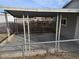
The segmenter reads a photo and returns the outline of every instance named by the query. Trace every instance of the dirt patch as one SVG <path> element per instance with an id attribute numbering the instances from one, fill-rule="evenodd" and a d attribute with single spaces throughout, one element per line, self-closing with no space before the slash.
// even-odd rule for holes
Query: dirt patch
<path id="1" fill-rule="evenodd" d="M 79 53 L 53 53 L 55 54 L 49 53 L 45 53 L 47 54 L 40 55 L 38 54 L 34 56 L 30 56 L 24 58 L 28 59 L 79 59 Z M 5 59 L 22 59 L 22 57 L 11 57 L 9 58 L 2 58 Z M 1 58 L 0 57 L 0 59 L 1 59 Z"/>

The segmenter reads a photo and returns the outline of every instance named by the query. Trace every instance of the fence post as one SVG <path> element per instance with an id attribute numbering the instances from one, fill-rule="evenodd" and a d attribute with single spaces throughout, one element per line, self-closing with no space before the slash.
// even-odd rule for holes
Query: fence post
<path id="1" fill-rule="evenodd" d="M 61 33 L 61 27 L 62 15 L 60 14 L 59 24 L 59 28 L 58 37 L 58 41 L 60 41 Z M 58 42 L 58 51 L 60 51 L 60 42 Z"/>
<path id="2" fill-rule="evenodd" d="M 30 44 L 30 26 L 29 19 L 30 21 L 28 14 L 27 16 L 27 20 L 28 32 L 28 36 L 29 48 L 29 53 L 31 51 Z"/>
<path id="3" fill-rule="evenodd" d="M 56 26 L 56 37 L 55 48 L 57 52 L 58 48 L 57 45 L 58 47 L 58 41 L 57 43 L 58 39 L 58 29 L 59 17 L 59 13 L 57 13 L 57 17 Z"/>
<path id="4" fill-rule="evenodd" d="M 10 34 L 10 30 L 8 20 L 7 13 L 5 11 L 5 17 L 6 23 L 7 33 L 9 39 Z M 8 44 L 8 40 L 9 40 L 8 38 L 7 42 Z"/>
<path id="5" fill-rule="evenodd" d="M 27 42 L 26 33 L 25 21 L 24 14 L 23 16 L 23 23 L 24 35 L 23 47 L 23 59 L 25 59 L 25 53 L 27 52 L 27 48 L 26 45 L 27 47 L 26 42 Z"/>

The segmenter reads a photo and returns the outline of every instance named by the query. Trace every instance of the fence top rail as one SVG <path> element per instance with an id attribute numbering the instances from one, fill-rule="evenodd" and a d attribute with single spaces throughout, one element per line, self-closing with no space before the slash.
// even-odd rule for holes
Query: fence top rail
<path id="1" fill-rule="evenodd" d="M 62 40 L 56 41 L 52 41 L 40 42 L 32 42 L 30 43 L 31 45 L 44 44 L 53 43 L 60 42 L 61 43 L 66 42 L 70 42 L 79 41 L 79 39 L 71 39 L 67 40 Z M 16 44 L 14 45 L 0 45 L 0 47 L 14 47 L 19 46 L 23 46 L 23 44 Z M 24 45 L 29 45 L 29 43 L 27 43 Z"/>

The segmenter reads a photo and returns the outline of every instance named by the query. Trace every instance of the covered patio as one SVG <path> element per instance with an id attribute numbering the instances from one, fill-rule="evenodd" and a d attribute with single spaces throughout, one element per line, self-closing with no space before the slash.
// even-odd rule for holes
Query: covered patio
<path id="1" fill-rule="evenodd" d="M 62 21 L 63 17 L 70 17 L 72 18 L 71 21 L 73 20 L 73 16 L 75 20 L 75 18 L 74 16 L 77 16 L 79 15 L 79 9 L 39 9 L 23 8 L 10 8 L 12 7 L 8 8 L 5 8 L 1 7 L 0 9 L 3 9 L 5 14 L 6 23 L 7 27 L 7 33 L 8 37 L 5 41 L 3 44 L 3 41 L 0 45 L 1 47 L 0 49 L 3 54 L 4 51 L 4 53 L 8 51 L 22 51 L 23 56 L 24 56 L 30 52 L 34 51 L 35 50 L 43 50 L 47 52 L 49 51 L 58 52 L 63 52 L 78 51 L 79 49 L 79 45 L 75 42 L 79 40 L 77 37 L 77 39 L 73 37 L 75 33 L 76 21 L 74 20 L 74 21 L 70 23 L 75 24 L 73 27 L 73 28 L 70 29 L 67 27 L 68 29 L 68 30 L 64 30 L 66 28 L 62 26 L 66 26 L 63 24 L 67 24 L 66 21 Z M 55 25 L 56 31 L 55 33 L 47 33 L 35 34 L 30 32 L 30 27 L 31 29 L 30 22 L 30 18 L 32 18 L 33 17 L 55 17 L 54 21 L 55 20 L 56 27 Z M 23 29 L 23 33 L 18 33 L 18 29 L 19 30 L 17 26 L 15 25 L 14 27 L 16 31 L 15 31 L 11 33 L 10 31 L 9 24 L 7 16 L 7 13 L 11 14 L 14 18 L 14 24 L 17 23 L 17 18 L 18 20 L 21 19 L 22 21 Z M 71 34 L 70 37 L 68 33 L 66 34 L 62 34 L 68 31 L 69 30 L 70 34 Z M 27 32 L 26 29 L 26 23 L 27 25 Z M 6 49 L 7 47 L 7 51 Z M 71 32 L 70 31 L 71 29 Z M 13 48 L 14 47 L 16 48 Z"/>

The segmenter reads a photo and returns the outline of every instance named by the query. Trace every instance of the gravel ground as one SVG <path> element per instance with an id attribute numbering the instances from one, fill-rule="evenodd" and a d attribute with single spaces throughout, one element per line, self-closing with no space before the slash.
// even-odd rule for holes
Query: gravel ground
<path id="1" fill-rule="evenodd" d="M 58 53 L 50 54 L 52 53 L 48 53 L 46 54 L 40 55 L 38 54 L 34 56 L 25 57 L 25 59 L 79 59 L 79 53 Z M 1 59 L 22 59 L 22 57 L 11 57 L 9 58 L 0 58 Z"/>
<path id="2" fill-rule="evenodd" d="M 52 53 L 44 54 L 44 55 L 40 55 L 39 54 L 35 56 L 28 57 L 26 59 L 79 59 L 79 53 L 78 53 L 79 51 L 78 51 L 79 50 L 79 45 L 78 44 L 76 44 L 76 42 L 66 42 L 66 43 L 61 43 L 60 47 L 63 50 L 68 52 L 70 52 L 70 53 L 55 53 L 55 54 L 51 54 Z M 13 47 L 15 45 L 17 44 L 20 45 L 23 44 L 23 34 L 15 35 L 10 42 L 3 44 L 3 46 L 0 47 L 0 51 L 4 51 L 0 53 L 1 56 L 1 53 L 3 54 L 5 53 L 8 54 L 10 51 L 12 53 L 18 51 L 18 52 L 22 52 L 22 46 L 16 46 L 16 47 Z M 51 40 L 55 40 L 55 37 L 54 37 L 55 35 L 51 33 L 45 33 L 45 34 L 31 34 L 31 42 L 45 42 L 45 41 L 48 41 L 48 40 L 51 41 Z M 37 44 L 37 45 L 31 45 L 31 49 L 33 49 L 34 50 L 35 49 L 35 50 L 42 49 L 44 50 L 50 49 L 55 47 L 55 43 L 54 44 Z M 12 57 L 12 58 L 3 58 L 3 59 L 22 59 L 21 57 L 16 57 L 16 58 Z M 12 47 L 2 47 L 6 45 L 6 46 L 12 46 Z M 73 51 L 77 51 L 77 52 L 71 53 L 71 52 L 73 52 Z M 2 59 L 1 57 L 0 59 Z M 21 50 L 21 51 L 18 50 Z M 3 52 L 5 52 L 3 53 Z"/>

